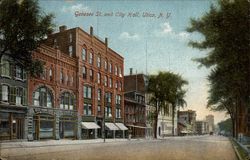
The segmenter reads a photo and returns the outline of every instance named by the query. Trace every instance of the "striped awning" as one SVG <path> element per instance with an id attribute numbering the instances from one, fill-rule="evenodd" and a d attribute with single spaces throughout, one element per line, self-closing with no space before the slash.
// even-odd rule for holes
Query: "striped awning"
<path id="1" fill-rule="evenodd" d="M 105 126 L 110 130 L 119 130 L 119 128 L 113 123 L 105 123 Z"/>
<path id="2" fill-rule="evenodd" d="M 99 126 L 94 122 L 82 122 L 81 124 L 83 129 L 97 129 L 101 127 Z"/>
<path id="3" fill-rule="evenodd" d="M 121 130 L 128 130 L 128 128 L 122 123 L 115 123 L 116 126 Z"/>

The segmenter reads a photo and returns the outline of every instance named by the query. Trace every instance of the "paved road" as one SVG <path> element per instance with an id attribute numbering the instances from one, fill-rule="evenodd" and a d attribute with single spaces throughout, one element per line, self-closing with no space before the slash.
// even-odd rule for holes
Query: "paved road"
<path id="1" fill-rule="evenodd" d="M 88 143 L 83 144 L 83 143 L 63 145 L 45 146 L 40 145 L 32 146 L 24 146 L 16 148 L 14 146 L 10 147 L 5 147 L 11 145 L 6 145 L 2 144 L 1 152 L 1 156 L 9 160 L 16 159 L 21 160 L 25 159 L 38 160 L 42 160 L 46 159 L 53 160 L 89 160 L 144 160 L 237 160 L 237 159 L 231 144 L 227 138 L 219 136 L 191 136 L 189 137 L 170 137 L 163 140 L 149 140 L 127 141 L 118 142 L 102 143 Z"/>

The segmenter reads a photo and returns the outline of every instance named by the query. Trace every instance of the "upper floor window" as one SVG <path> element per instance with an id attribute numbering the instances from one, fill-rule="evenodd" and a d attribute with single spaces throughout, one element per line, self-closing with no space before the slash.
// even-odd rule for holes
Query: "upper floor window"
<path id="1" fill-rule="evenodd" d="M 46 68 L 43 68 L 43 72 L 40 74 L 40 78 L 44 80 L 46 79 Z"/>
<path id="2" fill-rule="evenodd" d="M 118 75 L 118 69 L 116 65 L 115 68 L 115 75 Z"/>
<path id="3" fill-rule="evenodd" d="M 83 92 L 85 92 L 83 94 L 84 98 L 88 98 L 91 99 L 92 97 L 92 87 L 88 86 L 84 86 Z"/>
<path id="4" fill-rule="evenodd" d="M 121 103 L 121 95 L 116 95 L 116 104 L 120 105 Z"/>
<path id="5" fill-rule="evenodd" d="M 122 82 L 119 82 L 119 91 L 122 91 Z"/>
<path id="6" fill-rule="evenodd" d="M 100 68 L 101 68 L 101 57 L 99 55 L 97 58 L 97 67 Z"/>
<path id="7" fill-rule="evenodd" d="M 112 88 L 112 83 L 113 85 L 112 81 L 112 78 L 110 76 L 109 81 L 109 87 Z"/>
<path id="8" fill-rule="evenodd" d="M 7 102 L 9 101 L 10 91 L 10 87 L 7 85 L 2 85 L 1 87 L 1 91 L 2 97 L 1 95 L 1 100 Z"/>
<path id="9" fill-rule="evenodd" d="M 100 84 L 101 82 L 101 74 L 99 73 L 97 73 L 97 83 Z"/>
<path id="10" fill-rule="evenodd" d="M 65 92 L 61 95 L 60 100 L 60 107 L 61 109 L 72 110 L 74 109 L 74 96 L 68 92 Z"/>
<path id="11" fill-rule="evenodd" d="M 1 63 L 1 75 L 4 76 L 10 76 L 10 62 L 6 59 L 3 57 L 2 56 Z"/>
<path id="12" fill-rule="evenodd" d="M 120 108 L 116 108 L 116 118 L 121 118 L 121 109 Z"/>
<path id="13" fill-rule="evenodd" d="M 49 76 L 51 82 L 53 79 L 53 75 L 52 68 L 50 68 L 49 71 Z"/>
<path id="14" fill-rule="evenodd" d="M 107 76 L 104 76 L 104 85 L 107 86 L 107 82 L 108 84 L 107 80 L 108 82 L 107 78 L 108 80 Z"/>
<path id="15" fill-rule="evenodd" d="M 33 92 L 33 104 L 36 106 L 40 106 L 47 107 L 51 108 L 52 106 L 52 102 L 53 100 L 51 92 L 47 87 L 41 87 L 39 88 Z"/>
<path id="16" fill-rule="evenodd" d="M 60 75 L 60 83 L 64 83 L 64 79 L 63 70 L 61 68 Z"/>
<path id="17" fill-rule="evenodd" d="M 16 66 L 16 78 L 21 79 L 23 79 L 23 71 L 21 67 L 17 65 Z"/>
<path id="18" fill-rule="evenodd" d="M 107 103 L 111 103 L 112 99 L 112 93 L 108 92 L 105 93 L 105 98 Z"/>
<path id="19" fill-rule="evenodd" d="M 93 53 L 90 52 L 89 57 L 89 64 L 93 64 Z"/>
<path id="20" fill-rule="evenodd" d="M 15 91 L 13 95 L 11 96 L 15 96 L 15 103 L 18 105 L 25 105 L 26 103 L 26 89 L 20 87 L 16 87 L 15 89 L 14 87 L 14 91 Z"/>
<path id="21" fill-rule="evenodd" d="M 115 86 L 116 89 L 118 89 L 118 81 L 116 81 Z"/>
<path id="22" fill-rule="evenodd" d="M 109 72 L 112 73 L 112 63 L 109 63 Z"/>
<path id="23" fill-rule="evenodd" d="M 71 44 L 72 40 L 72 34 L 70 32 L 69 37 L 69 41 Z"/>
<path id="24" fill-rule="evenodd" d="M 82 60 L 85 61 L 86 59 L 86 49 L 84 48 L 82 48 Z"/>
<path id="25" fill-rule="evenodd" d="M 93 81 L 93 77 L 94 79 L 93 74 L 93 70 L 91 68 L 89 71 L 89 76 L 91 81 Z"/>
<path id="26" fill-rule="evenodd" d="M 98 89 L 98 101 L 101 101 L 101 89 Z"/>
<path id="27" fill-rule="evenodd" d="M 69 49 L 69 56 L 72 57 L 73 53 L 73 48 L 70 44 Z"/>
<path id="28" fill-rule="evenodd" d="M 105 70 L 108 70 L 108 63 L 106 59 L 105 58 L 104 66 Z"/>
<path id="29" fill-rule="evenodd" d="M 84 79 L 86 79 L 87 74 L 86 73 L 86 67 L 84 65 L 82 68 L 82 74 Z"/>
<path id="30" fill-rule="evenodd" d="M 84 115 L 92 115 L 92 104 L 84 103 Z"/>
<path id="31" fill-rule="evenodd" d="M 120 66 L 119 69 L 119 77 L 122 77 L 122 71 Z"/>

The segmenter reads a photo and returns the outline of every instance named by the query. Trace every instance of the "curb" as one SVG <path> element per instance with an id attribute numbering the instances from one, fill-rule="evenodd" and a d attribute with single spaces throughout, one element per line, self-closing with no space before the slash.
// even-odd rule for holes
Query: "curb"
<path id="1" fill-rule="evenodd" d="M 238 143 L 234 139 L 230 138 L 231 143 L 236 154 L 236 156 L 237 156 L 238 160 L 250 160 L 250 157 L 249 156 L 247 156 L 245 158 L 240 156 L 241 156 L 238 150 L 239 147 L 236 145 L 234 143 Z M 235 142 L 233 143 L 233 142 Z"/>

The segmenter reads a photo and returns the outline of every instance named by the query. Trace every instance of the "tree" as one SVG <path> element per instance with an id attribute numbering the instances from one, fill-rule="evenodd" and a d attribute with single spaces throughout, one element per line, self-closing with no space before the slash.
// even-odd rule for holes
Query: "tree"
<path id="1" fill-rule="evenodd" d="M 227 119 L 224 121 L 219 122 L 218 124 L 220 131 L 223 131 L 227 134 L 231 134 L 232 132 L 232 122 L 230 118 L 228 119 Z"/>
<path id="2" fill-rule="evenodd" d="M 160 111 L 168 109 L 170 107 L 172 107 L 172 127 L 173 125 L 172 133 L 174 136 L 174 116 L 176 111 L 176 107 L 180 106 L 184 107 L 186 103 L 184 99 L 185 94 L 186 92 L 182 87 L 188 83 L 187 81 L 183 80 L 181 76 L 177 74 L 175 74 L 171 72 L 159 72 L 159 74 L 157 75 L 151 75 L 149 78 L 148 91 L 152 96 L 150 100 L 151 103 L 155 106 L 154 123 L 154 134 L 156 139 L 157 137 L 157 130 L 158 116 Z"/>
<path id="3" fill-rule="evenodd" d="M 246 125 L 246 118 L 243 116 L 238 116 L 248 107 L 250 99 L 250 51 L 249 47 L 250 41 L 250 32 L 249 28 L 250 24 L 249 17 L 249 10 L 250 2 L 246 0 L 219 0 L 217 7 L 211 4 L 210 11 L 198 19 L 191 19 L 191 23 L 187 30 L 189 32 L 199 32 L 204 36 L 204 40 L 200 41 L 190 41 L 189 46 L 203 50 L 210 49 L 210 52 L 204 57 L 195 59 L 201 66 L 205 66 L 212 69 L 208 78 L 210 85 L 208 107 L 220 111 L 227 110 L 231 117 L 235 121 L 232 125 L 236 124 L 236 137 L 238 132 L 245 132 L 247 127 L 238 127 Z"/>
<path id="4" fill-rule="evenodd" d="M 46 37 L 50 33 L 52 33 L 54 25 L 52 24 L 53 14 L 46 14 L 42 12 L 38 5 L 38 0 L 1 0 L 0 3 L 0 59 L 4 55 L 11 57 L 16 64 L 23 66 L 26 71 L 32 75 L 30 76 L 37 76 L 41 73 L 43 68 L 41 62 L 37 60 L 32 60 L 32 51 L 37 48 Z"/>

